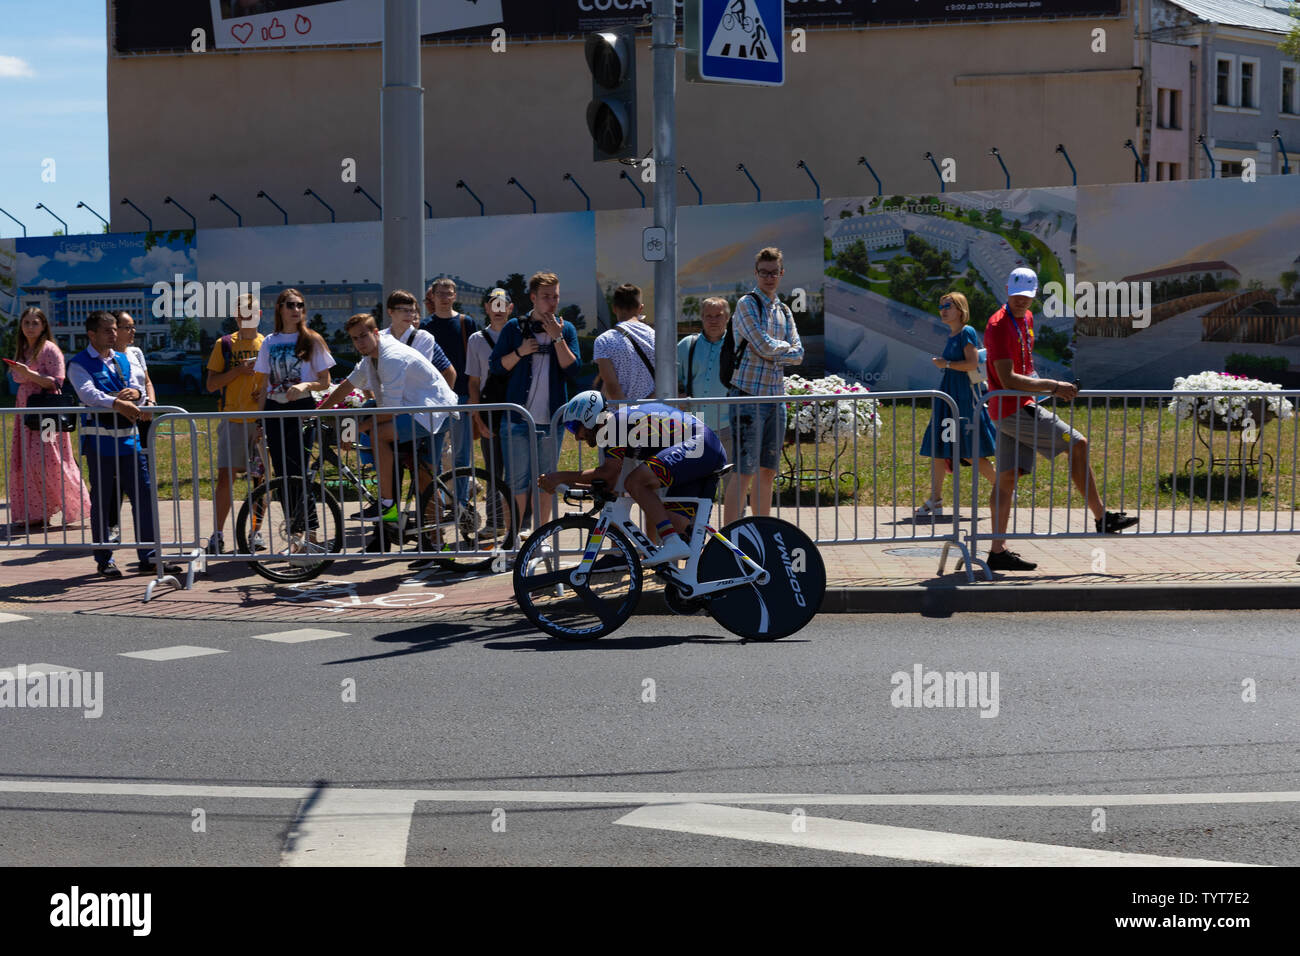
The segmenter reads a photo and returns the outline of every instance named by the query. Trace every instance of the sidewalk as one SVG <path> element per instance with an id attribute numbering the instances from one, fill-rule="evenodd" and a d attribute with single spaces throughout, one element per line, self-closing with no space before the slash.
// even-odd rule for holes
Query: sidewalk
<path id="1" fill-rule="evenodd" d="M 964 611 L 1123 610 L 1300 608 L 1300 532 L 1273 535 L 1040 537 L 1009 542 L 1011 548 L 1039 566 L 1035 571 L 998 574 L 988 583 L 979 573 L 973 585 L 957 567 L 962 552 L 952 548 L 943 576 L 937 574 L 943 534 L 951 519 L 913 524 L 910 515 L 892 508 L 825 509 L 804 512 L 799 523 L 826 538 L 852 538 L 855 518 L 860 534 L 898 535 L 886 544 L 821 543 L 829 583 L 822 612 L 885 612 L 942 615 Z M 254 574 L 243 561 L 213 561 L 189 591 L 160 587 L 149 604 L 142 601 L 148 577 L 133 575 L 134 552 L 117 555 L 126 577 L 113 582 L 97 577 L 88 547 L 71 551 L 51 550 L 35 535 L 24 548 L 25 539 L 0 544 L 0 610 L 21 613 L 52 611 L 132 616 L 274 622 L 373 621 L 414 622 L 481 613 L 518 618 L 509 573 L 468 576 L 406 570 L 410 560 L 390 553 L 386 561 L 340 559 L 322 577 L 301 585 L 277 585 Z M 1290 528 L 1291 513 L 1210 514 L 1208 526 Z M 1143 514 L 1142 530 L 1206 528 L 1205 512 L 1175 514 Z M 639 613 L 666 613 L 656 585 L 648 578 Z M 1065 530 L 1066 514 L 1051 514 L 1053 531 Z M 1080 530 L 1081 511 L 1069 516 L 1071 531 Z M 81 541 L 82 529 L 68 530 L 69 543 Z M 1037 513 L 1038 528 L 1047 530 L 1047 512 Z M 174 527 L 170 514 L 162 514 L 165 533 Z M 1022 512 L 1020 530 L 1028 531 L 1028 512 Z M 49 542 L 62 540 L 62 533 L 50 532 Z"/>

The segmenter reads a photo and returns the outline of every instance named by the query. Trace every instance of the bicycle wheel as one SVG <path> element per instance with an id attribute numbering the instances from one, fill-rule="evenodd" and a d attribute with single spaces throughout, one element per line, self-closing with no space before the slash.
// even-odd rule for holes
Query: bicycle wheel
<path id="1" fill-rule="evenodd" d="M 724 628 L 750 640 L 771 641 L 793 634 L 808 624 L 819 610 L 825 594 L 826 578 L 825 566 L 817 547 L 807 535 L 793 524 L 766 516 L 747 516 L 723 528 L 721 534 L 736 547 L 769 572 L 769 581 L 762 585 L 754 583 L 718 592 L 707 599 L 709 614 Z M 746 570 L 735 554 L 711 537 L 702 553 L 697 575 L 701 583 L 738 576 Z"/>
<path id="2" fill-rule="evenodd" d="M 315 555 L 341 551 L 343 539 L 341 508 L 333 495 L 318 488 L 309 488 L 308 514 L 292 520 L 284 503 L 282 490 L 278 487 L 269 496 L 266 483 L 256 486 L 241 506 L 235 525 L 236 542 L 239 553 L 252 555 L 265 553 L 265 557 L 255 558 L 247 563 L 257 574 L 275 582 L 294 583 L 312 579 L 330 567 L 334 559 L 319 559 Z M 261 537 L 260 548 L 250 547 L 259 533 Z"/>
<path id="3" fill-rule="evenodd" d="M 514 549 L 517 529 L 512 496 L 506 487 L 484 469 L 463 466 L 444 471 L 420 493 L 417 529 L 421 536 L 422 551 L 453 550 L 478 553 L 473 556 L 439 558 L 433 559 L 445 568 L 462 572 L 489 570 L 496 555 Z M 467 483 L 467 503 L 457 507 L 455 494 L 457 480 Z"/>
<path id="4" fill-rule="evenodd" d="M 571 515 L 546 523 L 525 541 L 516 557 L 513 575 L 515 597 L 524 613 L 533 624 L 551 636 L 566 640 L 589 640 L 606 636 L 624 623 L 635 610 L 642 591 L 641 564 L 635 548 L 619 530 L 609 527 L 599 544 L 600 549 L 587 583 L 574 585 L 569 577 L 579 564 L 596 523 L 590 516 Z"/>

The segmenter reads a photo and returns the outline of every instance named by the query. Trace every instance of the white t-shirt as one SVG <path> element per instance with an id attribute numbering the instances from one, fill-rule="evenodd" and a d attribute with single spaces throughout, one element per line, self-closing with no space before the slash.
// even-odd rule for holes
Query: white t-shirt
<path id="1" fill-rule="evenodd" d="M 381 331 L 380 335 L 394 338 L 402 344 L 409 346 L 424 356 L 431 364 L 435 361 L 434 357 L 437 346 L 432 334 L 415 326 L 410 326 L 400 339 L 393 337 L 391 326 Z M 414 336 L 410 335 L 413 330 Z"/>
<path id="2" fill-rule="evenodd" d="M 539 349 L 530 356 L 533 364 L 530 386 L 525 407 L 537 425 L 548 426 L 554 410 L 550 408 L 550 396 L 549 381 L 553 348 L 551 336 L 543 332 L 538 332 L 535 336 Z"/>
<path id="3" fill-rule="evenodd" d="M 478 379 L 480 390 L 486 382 L 490 374 L 490 358 L 496 342 L 499 338 L 502 330 L 494 331 L 489 328 L 476 332 L 468 338 L 465 375 Z M 487 335 L 491 335 L 491 342 L 488 341 Z"/>
<path id="4" fill-rule="evenodd" d="M 143 352 L 139 347 L 130 346 L 122 351 L 127 357 L 131 371 L 131 377 L 130 386 L 138 389 L 146 401 L 148 397 L 146 384 L 147 374 L 147 367 Z"/>
<path id="5" fill-rule="evenodd" d="M 255 372 L 268 376 L 267 403 L 286 404 L 288 400 L 286 394 L 289 388 L 305 381 L 316 381 L 321 371 L 334 367 L 336 363 L 327 347 L 321 346 L 305 360 L 300 359 L 294 354 L 298 337 L 297 333 L 276 333 L 265 337 L 254 367 Z"/>
<path id="6" fill-rule="evenodd" d="M 655 387 L 654 376 L 634 347 L 618 329 L 622 329 L 634 338 L 653 368 L 654 362 L 654 328 L 644 323 L 630 320 L 618 324 L 618 328 L 608 330 L 596 338 L 593 347 L 593 360 L 608 359 L 612 364 L 620 386 L 626 399 L 634 401 L 642 400 L 652 395 Z"/>
<path id="7" fill-rule="evenodd" d="M 434 406 L 457 406 L 457 396 L 445 379 L 424 356 L 413 348 L 404 345 L 391 336 L 380 336 L 378 357 L 363 357 L 347 379 L 355 387 L 372 392 L 379 407 Z M 444 412 L 431 412 L 415 418 L 431 434 L 441 428 L 448 414 Z"/>

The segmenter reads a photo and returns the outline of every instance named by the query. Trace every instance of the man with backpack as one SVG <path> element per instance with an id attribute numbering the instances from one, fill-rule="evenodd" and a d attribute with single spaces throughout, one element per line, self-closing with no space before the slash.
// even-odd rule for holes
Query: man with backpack
<path id="1" fill-rule="evenodd" d="M 470 405 L 503 403 L 505 399 L 508 375 L 490 375 L 489 367 L 492 352 L 515 307 L 505 288 L 494 288 L 489 292 L 484 304 L 488 326 L 469 337 L 466 366 Z M 486 467 L 504 482 L 504 464 L 501 440 L 501 425 L 502 411 L 473 413 L 472 424 L 474 436 L 479 439 Z"/>
<path id="2" fill-rule="evenodd" d="M 733 397 L 784 395 L 784 366 L 801 364 L 805 353 L 790 309 L 777 298 L 777 288 L 784 273 L 781 249 L 767 246 L 757 253 L 755 263 L 757 287 L 739 298 L 726 335 L 720 361 L 721 379 Z M 786 412 L 784 402 L 731 405 L 735 469 L 728 482 L 724 500 L 724 525 L 739 518 L 749 494 L 755 516 L 770 513 L 773 486 L 786 428 Z"/>
<path id="3" fill-rule="evenodd" d="M 426 292 L 425 302 L 431 313 L 422 326 L 423 330 L 431 333 L 438 346 L 446 356 L 455 372 L 453 386 L 459 404 L 466 404 L 469 400 L 466 366 L 469 336 L 476 331 L 476 325 L 470 317 L 454 310 L 457 294 L 455 282 L 451 278 L 443 277 L 434 281 Z M 443 438 L 450 435 L 454 467 L 465 467 L 471 464 L 473 450 L 469 415 L 460 415 L 440 433 L 434 436 L 435 461 L 441 469 Z M 462 507 L 468 507 L 468 478 L 457 478 L 455 482 L 455 496 Z"/>
<path id="4" fill-rule="evenodd" d="M 260 382 L 254 368 L 264 337 L 259 331 L 261 311 L 258 301 L 251 295 L 242 295 L 237 302 L 237 333 L 222 335 L 214 346 L 207 365 L 206 387 L 208 392 L 220 392 L 219 410 L 223 412 L 257 412 Z M 224 552 L 223 528 L 232 506 L 232 485 L 237 472 L 248 470 L 251 449 L 260 429 L 258 416 L 220 420 L 216 435 L 217 448 L 214 529 L 205 549 L 209 555 Z M 256 549 L 255 541 L 249 543 Z"/>
<path id="5" fill-rule="evenodd" d="M 641 288 L 625 282 L 613 292 L 611 306 L 616 318 L 614 327 L 598 336 L 593 343 L 593 358 L 599 371 L 600 389 L 607 399 L 641 401 L 652 397 L 655 389 L 654 328 L 644 320 L 644 308 Z"/>

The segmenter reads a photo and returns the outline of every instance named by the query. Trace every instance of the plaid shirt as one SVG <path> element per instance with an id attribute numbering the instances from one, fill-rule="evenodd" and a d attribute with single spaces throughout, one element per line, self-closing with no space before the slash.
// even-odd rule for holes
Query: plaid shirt
<path id="1" fill-rule="evenodd" d="M 784 375 L 782 366 L 802 364 L 804 351 L 791 310 L 777 298 L 770 299 L 756 289 L 741 298 L 732 317 L 738 349 L 742 341 L 746 343 L 738 365 L 732 375 L 732 386 L 749 395 L 774 395 L 784 393 Z M 755 299 L 764 304 L 761 312 L 755 305 Z"/>

